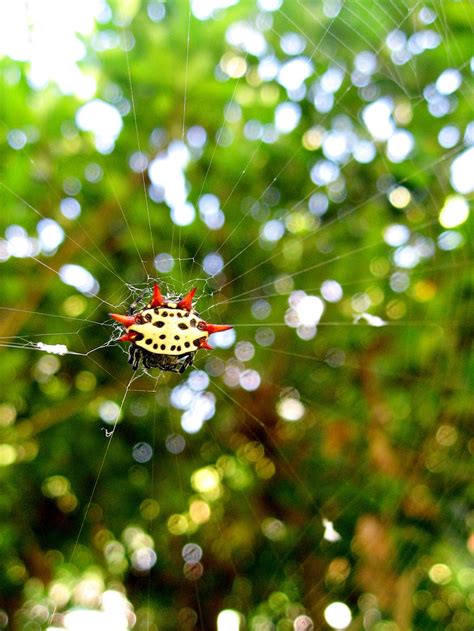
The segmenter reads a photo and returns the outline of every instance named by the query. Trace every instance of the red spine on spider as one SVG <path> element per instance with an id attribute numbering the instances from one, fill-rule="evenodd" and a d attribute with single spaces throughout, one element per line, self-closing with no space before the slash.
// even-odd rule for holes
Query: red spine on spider
<path id="1" fill-rule="evenodd" d="M 191 311 L 193 307 L 192 301 L 194 296 L 196 292 L 196 288 L 193 288 L 183 299 L 178 302 L 177 307 L 179 309 L 183 309 L 189 311 Z"/>
<path id="2" fill-rule="evenodd" d="M 135 371 L 141 362 L 145 368 L 158 368 L 162 370 L 182 373 L 193 361 L 198 349 L 214 350 L 208 343 L 208 335 L 232 329 L 232 325 L 219 325 L 206 323 L 194 309 L 193 300 L 196 291 L 195 287 L 185 296 L 176 302 L 163 296 L 158 285 L 154 284 L 152 299 L 143 310 L 127 315 L 109 314 L 127 329 L 118 341 L 131 343 L 129 354 L 129 362 Z"/>
<path id="3" fill-rule="evenodd" d="M 149 306 L 152 308 L 156 308 L 161 306 L 165 306 L 166 302 L 160 290 L 158 285 L 155 282 L 153 289 L 153 296 Z"/>

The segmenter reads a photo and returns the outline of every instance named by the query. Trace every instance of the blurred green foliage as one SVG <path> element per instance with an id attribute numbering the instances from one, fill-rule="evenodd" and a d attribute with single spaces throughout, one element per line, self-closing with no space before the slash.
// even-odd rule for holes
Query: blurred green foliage
<path id="1" fill-rule="evenodd" d="M 387 0 L 335 2 L 244 0 L 199 19 L 204 3 L 173 0 L 166 2 L 104 2 L 92 33 L 77 36 L 85 50 L 76 67 L 97 86 L 86 99 L 63 92 L 53 80 L 40 87 L 32 79 L 30 62 L 5 56 L 1 59 L 0 304 L 0 628 L 37 630 L 68 625 L 68 610 L 105 610 L 101 628 L 126 629 L 126 622 L 107 622 L 104 593 L 122 592 L 134 607 L 122 618 L 139 630 L 215 629 L 218 612 L 229 609 L 241 613 L 241 630 L 282 631 L 331 628 L 326 607 L 333 602 L 346 603 L 353 619 L 350 628 L 371 631 L 466 631 L 473 627 L 472 440 L 468 418 L 472 408 L 472 222 L 442 227 L 438 215 L 452 195 L 468 204 L 473 193 L 453 187 L 453 163 L 472 141 L 472 16 L 469 2 L 398 3 Z M 203 390 L 191 373 L 132 374 L 107 312 L 125 310 L 156 278 L 167 292 L 178 294 L 198 286 L 198 309 L 209 321 L 235 324 L 236 344 L 198 355 L 195 365 L 215 414 L 195 433 L 187 431 L 181 398 Z M 188 146 L 184 190 L 197 215 L 189 225 L 178 227 L 150 173 L 130 166 Z M 372 142 L 363 108 L 382 99 L 391 107 L 386 124 L 411 133 L 413 149 L 399 160 L 390 159 L 385 140 L 373 141 L 373 160 L 354 158 L 357 141 Z M 95 97 L 119 111 L 124 123 L 112 150 L 99 152 L 94 134 L 79 128 L 78 110 Z M 301 298 L 321 295 L 321 285 L 335 279 L 344 296 L 331 302 L 323 292 L 325 310 L 317 327 L 301 321 Z M 304 58 L 313 68 L 298 89 L 285 90 L 281 73 L 264 77 L 263 60 L 283 66 L 293 58 Z M 78 265 L 91 273 L 101 288 L 94 296 L 61 282 L 64 265 Z M 39 221 L 50 217 L 67 235 L 52 251 L 38 249 Z M 198 210 L 205 194 L 216 195 L 226 221 L 216 230 Z M 274 116 L 283 102 L 295 105 L 301 116 L 293 130 L 278 129 Z M 446 69 L 458 69 L 463 82 L 453 93 L 436 92 L 436 81 Z M 339 170 L 333 181 L 316 184 L 313 168 L 323 160 Z M 314 99 L 331 96 L 328 71 L 340 68 L 341 80 L 326 111 Z M 170 253 L 175 265 L 169 273 L 154 268 L 154 255 Z M 292 32 L 303 51 L 293 55 L 282 49 L 282 36 Z M 70 354 L 60 356 L 39 351 L 37 344 L 66 344 Z M 364 50 L 377 65 L 370 73 L 353 70 Z M 429 32 L 437 44 L 415 53 L 416 34 Z M 225 269 L 206 274 L 206 255 L 220 254 Z M 62 211 L 65 198 L 79 201 L 81 215 L 70 219 Z M 348 144 L 347 156 L 333 157 L 328 135 Z M 231 26 L 248 25 L 240 44 L 228 36 Z M 392 226 L 407 238 L 391 244 L 388 229 Z M 202 147 L 192 146 L 192 130 L 207 137 Z M 61 55 L 53 24 L 51 50 Z M 118 410 L 120 421 L 111 438 L 107 436 Z M 195 400 L 187 416 L 193 418 L 200 401 Z M 280 238 L 264 238 L 275 229 Z"/>

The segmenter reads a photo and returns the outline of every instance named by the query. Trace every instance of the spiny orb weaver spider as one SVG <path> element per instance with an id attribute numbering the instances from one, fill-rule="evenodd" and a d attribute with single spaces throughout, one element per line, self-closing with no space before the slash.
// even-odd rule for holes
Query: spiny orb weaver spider
<path id="1" fill-rule="evenodd" d="M 192 365 L 197 349 L 214 349 L 206 342 L 210 334 L 234 328 L 229 325 L 218 325 L 208 324 L 194 311 L 192 301 L 197 288 L 192 289 L 186 296 L 177 302 L 171 301 L 163 296 L 157 284 L 154 284 L 152 300 L 142 309 L 134 314 L 133 304 L 128 315 L 124 315 L 112 313 L 111 317 L 126 327 L 126 333 L 120 337 L 118 341 L 131 342 L 128 360 L 133 370 L 137 370 L 141 362 L 145 368 L 159 368 L 164 371 L 169 371 L 183 373 L 188 366 Z"/>

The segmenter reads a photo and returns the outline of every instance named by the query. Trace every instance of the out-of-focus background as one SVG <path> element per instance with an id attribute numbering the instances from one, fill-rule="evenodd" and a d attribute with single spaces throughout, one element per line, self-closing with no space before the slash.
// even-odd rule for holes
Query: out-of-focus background
<path id="1" fill-rule="evenodd" d="M 149 631 L 331 631 L 467 631 L 473 628 L 473 585 L 472 440 L 467 422 L 472 411 L 472 225 L 468 214 L 474 188 L 473 15 L 470 2 L 367 0 L 20 0 L 0 3 L 0 354 L 0 630 Z M 156 279 L 165 295 L 179 296 L 197 286 L 196 309 L 210 322 L 235 324 L 234 330 L 212 336 L 213 351 L 200 351 L 185 375 L 130 369 L 119 326 L 107 315 L 147 301 Z"/>

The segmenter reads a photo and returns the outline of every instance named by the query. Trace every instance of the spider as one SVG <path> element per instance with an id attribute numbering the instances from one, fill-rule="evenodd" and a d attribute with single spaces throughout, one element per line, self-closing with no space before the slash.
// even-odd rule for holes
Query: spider
<path id="1" fill-rule="evenodd" d="M 126 327 L 126 333 L 120 337 L 118 341 L 131 342 L 128 360 L 133 370 L 137 370 L 141 362 L 145 368 L 159 368 L 164 371 L 183 373 L 192 363 L 198 349 L 212 349 L 207 340 L 210 334 L 234 328 L 229 325 L 218 325 L 208 324 L 194 311 L 192 301 L 197 288 L 192 289 L 185 297 L 176 302 L 163 297 L 158 285 L 154 284 L 152 300 L 142 309 L 135 313 L 135 304 L 132 304 L 128 315 L 111 313 L 111 317 Z"/>

